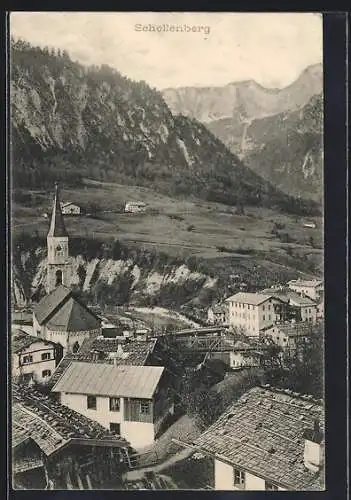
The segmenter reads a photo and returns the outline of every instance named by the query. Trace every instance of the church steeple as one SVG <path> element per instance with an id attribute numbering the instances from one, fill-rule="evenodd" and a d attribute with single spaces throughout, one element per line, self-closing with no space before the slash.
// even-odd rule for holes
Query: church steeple
<path id="1" fill-rule="evenodd" d="M 64 220 L 61 208 L 60 201 L 58 184 L 56 182 L 55 187 L 55 194 L 52 214 L 49 231 L 47 235 L 47 248 L 48 252 L 47 269 L 47 283 L 46 288 L 48 294 L 58 286 L 61 285 L 69 286 L 70 276 L 69 250 L 68 243 L 68 234 L 65 227 Z"/>
<path id="2" fill-rule="evenodd" d="M 58 183 L 55 183 L 55 194 L 52 214 L 50 228 L 47 236 L 63 237 L 61 236 L 68 237 L 68 234 L 66 230 L 62 213 L 59 194 L 59 190 Z"/>

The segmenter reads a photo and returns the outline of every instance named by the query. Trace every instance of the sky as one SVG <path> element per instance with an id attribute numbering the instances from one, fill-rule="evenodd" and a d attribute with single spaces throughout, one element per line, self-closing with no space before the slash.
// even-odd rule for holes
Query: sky
<path id="1" fill-rule="evenodd" d="M 184 86 L 218 86 L 237 81 L 252 79 L 264 87 L 281 88 L 293 82 L 308 65 L 322 62 L 323 40 L 322 15 L 313 13 L 175 13 L 136 12 L 128 13 L 102 12 L 16 12 L 10 14 L 10 32 L 16 38 L 25 39 L 35 45 L 67 49 L 72 59 L 85 64 L 108 64 L 133 80 L 144 80 L 150 85 L 159 89 Z"/>

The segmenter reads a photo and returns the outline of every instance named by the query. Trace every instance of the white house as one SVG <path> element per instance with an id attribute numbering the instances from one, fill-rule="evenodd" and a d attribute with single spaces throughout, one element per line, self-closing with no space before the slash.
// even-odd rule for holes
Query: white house
<path id="1" fill-rule="evenodd" d="M 267 387 L 255 387 L 247 392 L 227 409 L 214 424 L 192 443 L 184 443 L 203 455 L 212 457 L 214 469 L 214 489 L 219 490 L 282 491 L 316 491 L 324 489 L 324 411 L 320 401 L 308 396 Z"/>
<path id="2" fill-rule="evenodd" d="M 128 440 L 134 448 L 140 448 L 152 444 L 165 418 L 174 411 L 173 401 L 168 388 L 167 380 L 163 367 L 149 366 L 117 366 L 113 364 L 81 362 L 73 361 L 64 372 L 52 389 L 53 393 L 58 393 L 62 404 L 90 418 L 103 426 Z"/>
<path id="3" fill-rule="evenodd" d="M 227 305 L 225 304 L 218 304 L 213 306 L 208 309 L 208 322 L 211 324 L 222 324 L 226 323 L 227 319 Z"/>
<path id="4" fill-rule="evenodd" d="M 280 299 L 273 296 L 254 293 L 240 292 L 226 299 L 229 309 L 228 320 L 230 327 L 241 329 L 247 336 L 258 336 L 260 331 L 264 328 L 282 319 L 284 303 Z"/>
<path id="5" fill-rule="evenodd" d="M 57 362 L 62 354 L 57 348 L 55 343 L 36 337 L 31 336 L 24 332 L 16 329 L 12 334 L 11 348 L 12 360 L 12 376 L 15 380 L 30 381 L 46 384 L 50 379 L 55 370 Z"/>
<path id="6" fill-rule="evenodd" d="M 307 342 L 311 335 L 311 325 L 307 322 L 301 322 L 297 323 L 293 322 L 291 323 L 278 323 L 266 329 L 263 333 L 263 338 L 269 339 L 282 348 L 287 353 L 292 355 L 295 354 L 299 347 Z"/>
<path id="7" fill-rule="evenodd" d="M 134 213 L 136 213 L 145 212 L 146 208 L 146 204 L 143 202 L 136 202 L 130 201 L 132 202 L 127 202 L 125 206 L 125 212 Z"/>
<path id="8" fill-rule="evenodd" d="M 289 288 L 294 291 L 301 295 L 304 295 L 315 301 L 318 301 L 324 293 L 324 284 L 322 280 L 315 279 L 313 280 L 302 280 L 298 279 L 296 280 L 292 280 L 287 283 Z"/>
<path id="9" fill-rule="evenodd" d="M 65 215 L 80 215 L 82 211 L 80 206 L 71 202 L 62 202 L 60 203 L 62 214 Z"/>

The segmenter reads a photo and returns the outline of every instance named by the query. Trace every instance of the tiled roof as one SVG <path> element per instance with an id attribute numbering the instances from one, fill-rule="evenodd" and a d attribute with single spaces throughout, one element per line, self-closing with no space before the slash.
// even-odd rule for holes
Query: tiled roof
<path id="1" fill-rule="evenodd" d="M 24 349 L 35 343 L 43 343 L 49 345 L 54 346 L 54 343 L 43 339 L 39 337 L 32 336 L 21 330 L 15 330 L 12 332 L 11 347 L 11 351 L 16 353 L 20 352 Z"/>
<path id="2" fill-rule="evenodd" d="M 60 201 L 59 196 L 59 191 L 57 183 L 55 186 L 55 196 L 53 205 L 53 209 L 50 226 L 48 236 L 60 237 L 64 237 L 68 236 L 68 234 L 65 227 L 63 215 L 62 214 Z"/>
<path id="3" fill-rule="evenodd" d="M 157 341 L 158 340 L 146 341 L 140 341 L 122 342 L 115 339 L 97 338 L 93 339 L 87 339 L 87 341 L 83 343 L 78 353 L 89 353 L 90 359 L 92 351 L 98 351 L 106 355 L 106 357 L 112 353 L 120 352 L 125 354 L 124 355 L 116 358 L 116 362 L 119 364 L 140 365 L 144 365 L 149 355 L 153 350 Z"/>
<path id="4" fill-rule="evenodd" d="M 88 394 L 109 396 L 130 397 L 151 399 L 156 389 L 164 370 L 164 367 L 144 366 L 116 366 L 104 363 L 90 363 L 73 361 L 68 367 L 52 389 L 53 392 L 66 392 L 80 394 Z"/>
<path id="5" fill-rule="evenodd" d="M 100 329 L 101 324 L 100 320 L 85 306 L 77 301 L 72 295 L 60 307 L 54 315 L 48 320 L 47 325 L 48 329 L 55 331 L 75 332 L 78 331 L 88 331 Z"/>
<path id="6" fill-rule="evenodd" d="M 34 310 L 35 316 L 40 325 L 46 324 L 50 330 L 63 331 L 85 331 L 94 330 L 100 328 L 101 323 L 99 318 L 86 306 L 75 297 L 71 290 L 61 285 L 47 295 L 35 306 Z"/>
<path id="7" fill-rule="evenodd" d="M 258 305 L 270 299 L 273 295 L 272 293 L 268 294 L 251 293 L 245 292 L 238 292 L 238 293 L 226 299 L 226 301 L 232 301 L 240 303 L 250 304 L 253 305 Z"/>
<path id="8" fill-rule="evenodd" d="M 60 306 L 71 294 L 71 290 L 62 285 L 56 287 L 52 292 L 44 296 L 39 303 L 34 306 L 34 310 L 35 316 L 39 324 L 43 324 Z"/>
<path id="9" fill-rule="evenodd" d="M 12 429 L 12 448 L 16 447 L 27 438 L 33 439 L 43 452 L 48 456 L 55 452 L 73 440 L 78 440 L 88 443 L 93 441 L 108 446 L 128 446 L 127 441 L 107 430 L 99 424 L 80 414 L 64 406 L 39 392 L 27 387 L 13 384 Z"/>
<path id="10" fill-rule="evenodd" d="M 313 429 L 315 421 L 319 421 L 323 433 L 324 431 L 324 410 L 321 402 L 309 397 L 289 392 L 260 387 L 255 387 L 247 392 L 236 402 L 229 407 L 214 424 L 193 443 L 198 449 L 215 456 L 241 470 L 246 471 L 289 490 L 318 490 L 323 489 L 323 474 L 309 471 L 304 465 L 304 433 L 306 429 Z"/>

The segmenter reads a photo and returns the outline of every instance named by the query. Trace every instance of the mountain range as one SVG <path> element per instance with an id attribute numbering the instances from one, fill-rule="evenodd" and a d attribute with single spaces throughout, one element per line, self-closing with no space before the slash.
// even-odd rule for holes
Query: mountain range
<path id="1" fill-rule="evenodd" d="M 145 82 L 134 82 L 106 65 L 87 67 L 71 60 L 66 51 L 35 47 L 22 40 L 12 41 L 11 54 L 11 106 L 13 178 L 15 187 L 48 187 L 58 180 L 64 184 L 79 185 L 84 177 L 107 181 L 144 185 L 169 195 L 184 196 L 193 195 L 207 200 L 232 204 L 245 204 L 275 206 L 292 211 L 314 210 L 315 206 L 298 201 L 284 194 L 250 169 L 202 124 L 193 118 L 173 115 L 160 92 L 150 88 Z"/>
<path id="2" fill-rule="evenodd" d="M 221 87 L 187 87 L 172 89 L 165 89 L 162 95 L 173 113 L 194 118 L 200 121 L 234 153 L 240 157 L 247 166 L 285 192 L 295 196 L 318 200 L 322 198 L 323 157 L 322 136 L 323 114 L 323 69 L 321 63 L 306 68 L 295 82 L 283 89 L 267 89 L 252 80 L 232 83 Z M 311 108 L 313 108 L 313 120 L 309 119 Z"/>

